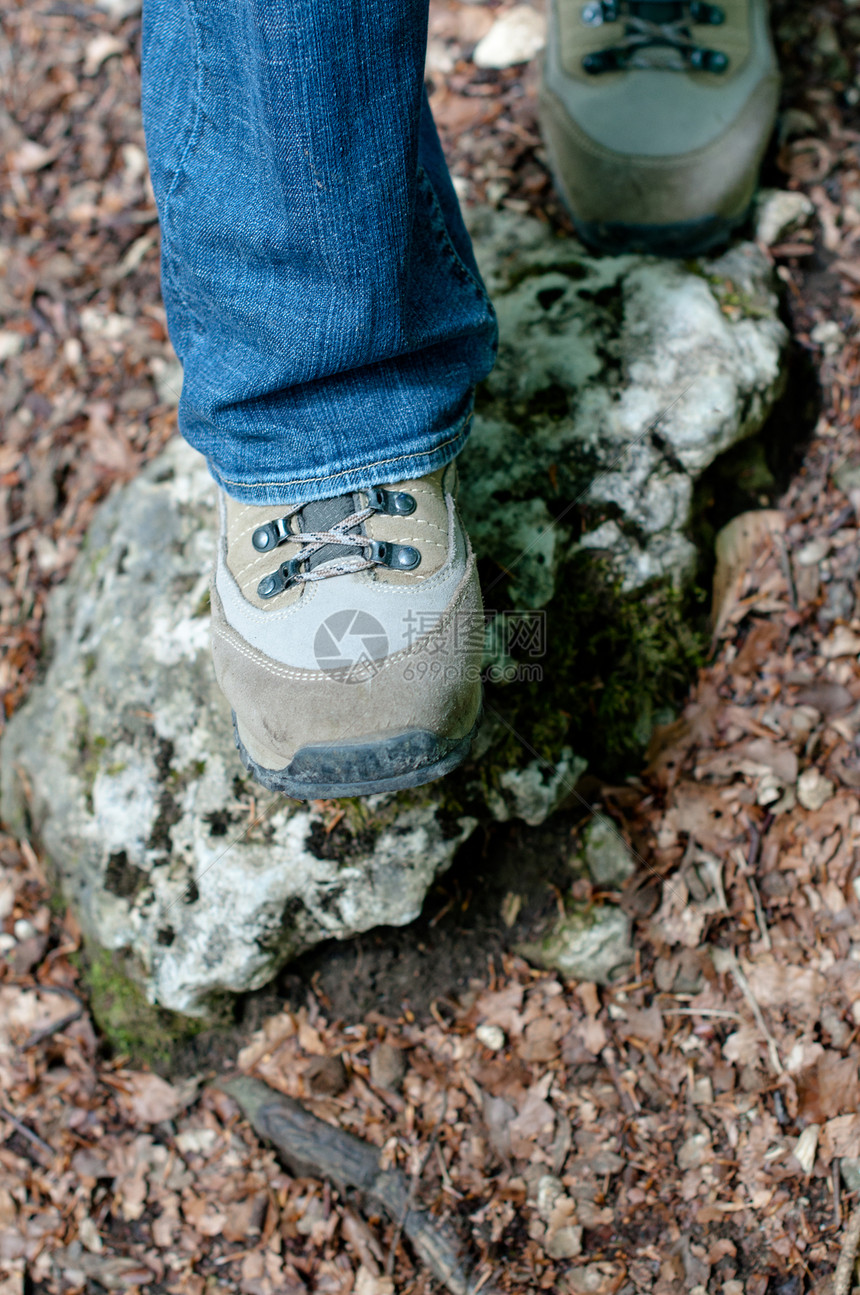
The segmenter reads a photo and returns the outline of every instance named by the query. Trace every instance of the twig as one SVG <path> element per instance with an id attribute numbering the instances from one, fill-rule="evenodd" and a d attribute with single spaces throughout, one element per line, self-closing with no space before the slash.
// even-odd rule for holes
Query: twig
<path id="1" fill-rule="evenodd" d="M 386 1260 L 385 1269 L 386 1276 L 391 1277 L 393 1274 L 397 1248 L 401 1238 L 406 1217 L 414 1205 L 419 1181 L 423 1176 L 437 1141 L 439 1131 L 447 1113 L 448 1092 L 446 1088 L 443 1093 L 443 1100 L 442 1109 L 438 1120 L 432 1132 L 426 1153 L 413 1173 L 410 1184 L 408 1197 L 402 1214 L 396 1223 L 395 1230 Z"/>
<path id="2" fill-rule="evenodd" d="M 768 1053 L 772 1068 L 778 1076 L 784 1072 L 776 1041 L 768 1028 L 751 987 L 733 951 L 727 949 L 713 948 L 712 953 L 712 960 L 718 973 L 730 972 L 752 1013 L 757 1026 L 767 1043 Z"/>
<path id="3" fill-rule="evenodd" d="M 841 1252 L 833 1278 L 832 1295 L 849 1295 L 854 1268 L 857 1258 L 858 1247 L 860 1247 L 860 1206 L 853 1211 L 843 1236 Z"/>
<path id="4" fill-rule="evenodd" d="M 661 1015 L 668 1016 L 698 1016 L 704 1018 L 722 1018 L 740 1020 L 740 1013 L 727 1009 L 695 1008 L 680 1008 L 660 1008 Z"/>
<path id="5" fill-rule="evenodd" d="M 50 1157 L 52 1162 L 56 1153 L 52 1147 L 4 1107 L 0 1107 L 0 1118 L 11 1124 L 16 1131 Z"/>
<path id="6" fill-rule="evenodd" d="M 798 611 L 798 597 L 789 555 L 784 537 L 777 533 L 774 537 L 778 562 L 787 586 L 791 606 L 794 611 Z"/>
<path id="7" fill-rule="evenodd" d="M 223 1091 L 236 1100 L 257 1133 L 274 1144 L 286 1166 L 296 1175 L 327 1179 L 342 1192 L 351 1189 L 376 1209 L 380 1208 L 396 1223 L 401 1220 L 402 1231 L 431 1275 L 454 1295 L 470 1295 L 473 1266 L 466 1253 L 466 1247 L 451 1224 L 435 1218 L 421 1206 L 410 1207 L 411 1184 L 399 1169 L 380 1169 L 379 1149 L 309 1113 L 302 1105 L 250 1077 L 241 1076 L 219 1084 Z M 485 1295 L 500 1295 L 497 1287 L 488 1286 Z"/>
<path id="8" fill-rule="evenodd" d="M 20 519 L 0 531 L 0 543 L 5 542 L 20 533 L 35 525 L 36 518 L 31 517 Z"/>
<path id="9" fill-rule="evenodd" d="M 83 1005 L 79 1004 L 76 1008 L 61 1018 L 33 1032 L 21 1046 L 24 1051 L 33 1048 L 51 1036 L 59 1032 L 80 1018 L 83 1013 Z"/>

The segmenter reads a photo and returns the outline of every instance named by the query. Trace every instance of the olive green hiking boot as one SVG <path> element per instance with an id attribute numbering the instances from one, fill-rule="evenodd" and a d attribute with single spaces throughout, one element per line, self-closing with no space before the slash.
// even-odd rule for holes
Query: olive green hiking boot
<path id="1" fill-rule="evenodd" d="M 221 533 L 212 590 L 212 643 L 216 677 L 232 708 L 237 746 L 246 768 L 266 787 L 302 799 L 354 796 L 420 786 L 450 771 L 466 757 L 478 722 L 482 690 L 483 612 L 475 559 L 455 505 L 456 468 L 451 464 L 425 476 L 296 506 L 251 506 L 221 494 Z"/>
<path id="2" fill-rule="evenodd" d="M 768 25 L 767 0 L 550 0 L 550 28 L 540 97 L 542 130 L 556 182 L 584 242 L 609 254 L 643 252 L 664 255 L 698 255 L 717 247 L 745 220 L 757 183 L 759 168 L 774 123 L 780 81 Z"/>

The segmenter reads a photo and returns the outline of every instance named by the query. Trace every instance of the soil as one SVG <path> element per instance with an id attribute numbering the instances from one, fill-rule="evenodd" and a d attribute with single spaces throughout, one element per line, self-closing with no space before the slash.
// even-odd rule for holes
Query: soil
<path id="1" fill-rule="evenodd" d="M 539 938 L 558 914 L 561 895 L 569 890 L 578 865 L 570 862 L 577 824 L 583 821 L 582 814 L 558 812 L 546 825 L 533 829 L 518 821 L 480 828 L 460 850 L 450 870 L 437 879 L 417 920 L 402 928 L 380 927 L 348 941 L 327 941 L 294 962 L 268 987 L 236 999 L 233 1024 L 210 1029 L 180 1043 L 164 1073 L 174 1078 L 230 1063 L 266 1019 L 286 1006 L 299 1011 L 313 995 L 331 1019 L 349 1027 L 373 1016 L 395 1020 L 409 1013 L 421 1024 L 431 1020 L 435 1011 L 444 1013 L 446 1000 L 463 999 L 473 982 L 484 984 L 489 970 L 500 971 L 502 955 Z M 509 926 L 502 914 L 505 898 L 514 894 L 522 900 L 516 917 Z"/>

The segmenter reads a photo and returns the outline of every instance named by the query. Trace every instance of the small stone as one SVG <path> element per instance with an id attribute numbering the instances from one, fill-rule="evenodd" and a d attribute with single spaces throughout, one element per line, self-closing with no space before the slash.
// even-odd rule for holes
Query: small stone
<path id="1" fill-rule="evenodd" d="M 489 31 L 476 46 L 473 56 L 476 66 L 487 69 L 501 69 L 528 62 L 543 48 L 546 42 L 546 19 L 529 5 L 516 5 L 498 18 Z"/>
<path id="2" fill-rule="evenodd" d="M 712 1105 L 714 1098 L 712 1081 L 708 1075 L 702 1075 L 695 1078 L 692 1088 L 692 1103 L 695 1105 Z"/>
<path id="3" fill-rule="evenodd" d="M 506 1037 L 502 1028 L 497 1025 L 487 1023 L 477 1026 L 475 1033 L 477 1040 L 494 1053 L 504 1049 L 506 1042 Z"/>
<path id="4" fill-rule="evenodd" d="M 4 933 L 0 933 L 0 955 L 11 952 L 16 946 L 17 942 L 15 938 L 12 934 Z"/>
<path id="5" fill-rule="evenodd" d="M 573 979 L 607 985 L 621 978 L 632 964 L 634 952 L 630 942 L 630 921 L 619 908 L 598 905 L 584 911 L 574 912 L 561 919 L 540 945 L 522 945 L 518 951 L 525 957 L 541 966 L 558 970 Z"/>
<path id="6" fill-rule="evenodd" d="M 573 754 L 570 748 L 564 747 L 553 768 L 548 768 L 546 762 L 535 760 L 520 769 L 506 770 L 499 778 L 500 791 L 490 798 L 494 816 L 503 822 L 513 815 L 522 819 L 531 826 L 539 825 L 569 796 L 587 767 L 586 762 Z"/>
<path id="7" fill-rule="evenodd" d="M 845 460 L 832 471 L 832 478 L 834 483 L 842 493 L 847 495 L 853 490 L 860 489 L 860 463 Z"/>
<path id="8" fill-rule="evenodd" d="M 825 357 L 832 358 L 840 352 L 845 342 L 845 334 L 836 322 L 832 320 L 819 321 L 810 332 L 810 340 L 817 346 L 821 348 Z"/>
<path id="9" fill-rule="evenodd" d="M 783 190 L 765 190 L 760 191 L 755 206 L 755 236 L 757 241 L 767 246 L 771 246 L 784 240 L 788 235 L 795 233 L 809 222 L 815 211 L 813 201 L 803 193 Z"/>
<path id="10" fill-rule="evenodd" d="M 854 1191 L 860 1190 L 860 1158 L 841 1158 L 839 1162 L 842 1180 L 846 1190 L 853 1192 Z"/>
<path id="11" fill-rule="evenodd" d="M 87 77 L 94 77 L 103 64 L 108 58 L 122 54 L 127 46 L 114 36 L 107 33 L 101 33 L 88 43 L 85 50 L 83 66 L 83 74 Z"/>
<path id="12" fill-rule="evenodd" d="M 13 929 L 16 940 L 21 941 L 29 939 L 36 935 L 36 929 L 32 922 L 25 918 L 20 918 L 15 921 Z"/>
<path id="13" fill-rule="evenodd" d="M 848 656 L 858 656 L 860 652 L 860 636 L 846 626 L 842 625 L 836 627 L 832 635 L 821 644 L 821 653 L 827 659 L 835 659 Z"/>
<path id="14" fill-rule="evenodd" d="M 795 556 L 795 561 L 802 566 L 810 566 L 818 564 L 828 555 L 830 548 L 830 542 L 822 538 L 816 538 L 804 545 Z"/>
<path id="15" fill-rule="evenodd" d="M 306 1078 L 309 1088 L 314 1094 L 328 1096 L 336 1096 L 348 1086 L 348 1077 L 345 1066 L 339 1055 L 316 1057 L 310 1064 L 306 1072 Z"/>
<path id="16" fill-rule="evenodd" d="M 142 0 L 94 0 L 95 7 L 108 15 L 116 21 L 121 21 L 128 17 L 137 15 L 141 12 Z"/>
<path id="17" fill-rule="evenodd" d="M 676 1159 L 678 1167 L 683 1171 L 699 1167 L 712 1157 L 712 1145 L 710 1135 L 706 1130 L 692 1135 L 684 1141 L 679 1150 Z"/>
<path id="18" fill-rule="evenodd" d="M 377 1043 L 370 1054 L 370 1079 L 374 1086 L 387 1091 L 396 1092 L 401 1088 L 406 1072 L 406 1062 L 403 1049 L 387 1041 Z"/>
<path id="19" fill-rule="evenodd" d="M 797 798 L 802 807 L 811 811 L 820 810 L 825 803 L 833 797 L 835 790 L 834 784 L 822 775 L 817 768 L 811 767 L 803 772 L 797 780 Z"/>
<path id="20" fill-rule="evenodd" d="M 13 357 L 20 353 L 24 346 L 25 340 L 23 334 L 10 330 L 0 330 L 0 362 L 4 361 Z"/>
<path id="21" fill-rule="evenodd" d="M 636 865 L 629 848 L 620 832 L 611 820 L 603 816 L 596 816 L 587 826 L 583 834 L 584 844 L 584 858 L 592 879 L 596 885 L 612 889 L 623 885 L 635 871 Z"/>

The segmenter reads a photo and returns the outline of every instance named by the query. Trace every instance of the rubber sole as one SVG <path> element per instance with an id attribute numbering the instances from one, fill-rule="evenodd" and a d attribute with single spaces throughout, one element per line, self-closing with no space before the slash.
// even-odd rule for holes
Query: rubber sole
<path id="1" fill-rule="evenodd" d="M 235 740 L 242 762 L 251 775 L 266 788 L 300 800 L 311 800 L 370 795 L 421 786 L 448 774 L 466 759 L 480 721 L 480 716 L 470 733 L 460 739 L 445 739 L 424 730 L 414 730 L 383 739 L 355 743 L 306 745 L 298 750 L 288 765 L 280 770 L 267 769 L 253 760 L 242 742 L 234 711 L 233 720 Z"/>
<path id="2" fill-rule="evenodd" d="M 746 222 L 748 210 L 733 218 L 712 216 L 692 221 L 663 225 L 635 225 L 605 222 L 583 222 L 571 214 L 577 232 L 584 243 L 594 250 L 607 255 L 642 254 L 679 258 L 693 258 L 716 251 L 727 244 L 736 230 Z"/>

